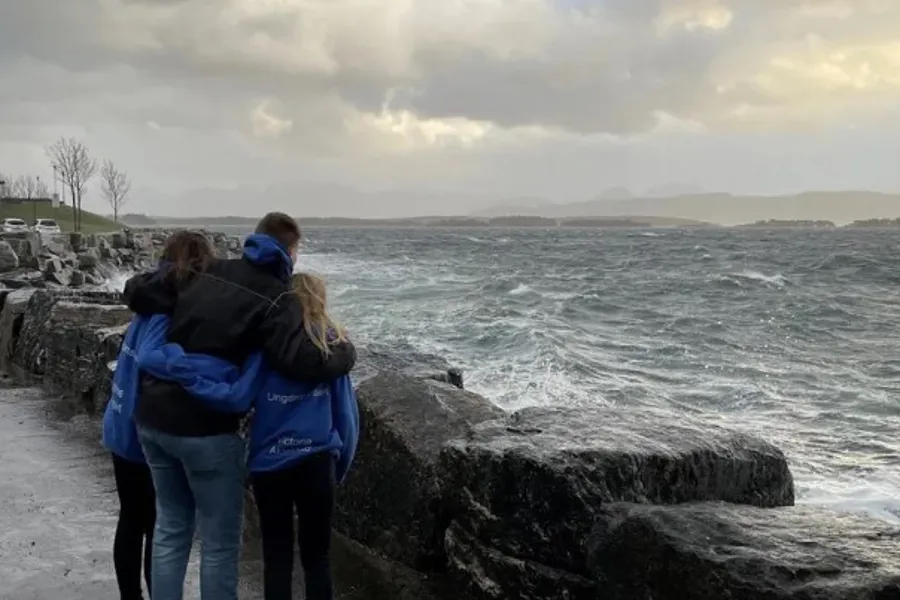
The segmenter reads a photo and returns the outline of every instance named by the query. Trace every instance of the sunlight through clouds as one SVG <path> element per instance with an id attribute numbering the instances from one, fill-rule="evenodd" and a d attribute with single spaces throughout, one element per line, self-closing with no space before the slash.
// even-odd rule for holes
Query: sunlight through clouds
<path id="1" fill-rule="evenodd" d="M 235 140 L 234 153 L 269 161 L 280 155 L 289 166 L 300 156 L 326 161 L 342 174 L 375 164 L 386 174 L 408 174 L 410 160 L 445 166 L 448 173 L 495 172 L 494 161 L 509 167 L 497 180 L 518 180 L 543 162 L 541 154 L 609 156 L 604 139 L 640 144 L 662 139 L 714 145 L 750 143 L 748 135 L 789 137 L 853 126 L 860 132 L 878 132 L 877 122 L 892 123 L 900 100 L 900 2 L 886 0 L 446 0 L 126 0 L 33 0 L 10 3 L 0 24 L 1 127 L 15 140 L 37 139 L 49 121 L 106 131 L 116 140 L 134 127 L 146 132 L 150 122 L 200 138 Z M 588 177 L 595 160 L 571 159 Z M 31 154 L 18 147 L 11 160 Z"/>

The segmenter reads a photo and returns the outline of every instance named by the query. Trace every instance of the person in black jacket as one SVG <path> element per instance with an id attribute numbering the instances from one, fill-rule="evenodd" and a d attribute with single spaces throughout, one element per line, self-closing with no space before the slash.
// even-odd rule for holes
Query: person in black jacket
<path id="1" fill-rule="evenodd" d="M 140 440 L 153 475 L 157 496 L 157 524 L 153 543 L 152 580 L 154 600 L 180 600 L 196 521 L 201 541 L 201 596 L 203 600 L 236 600 L 243 505 L 246 450 L 238 431 L 242 415 L 221 412 L 184 391 L 178 384 L 143 375 L 135 416 Z M 127 281 L 124 297 L 129 307 L 138 314 L 171 314 L 168 341 L 181 345 L 184 351 L 220 357 L 240 366 L 253 353 L 261 349 L 266 363 L 288 378 L 315 383 L 330 381 L 349 373 L 355 364 L 356 352 L 352 342 L 341 342 L 327 356 L 321 353 L 304 328 L 299 298 L 290 291 L 289 283 L 301 235 L 294 219 L 282 213 L 269 213 L 259 223 L 254 234 L 246 239 L 242 259 L 216 260 L 184 285 L 173 286 L 157 272 L 138 275 Z"/>

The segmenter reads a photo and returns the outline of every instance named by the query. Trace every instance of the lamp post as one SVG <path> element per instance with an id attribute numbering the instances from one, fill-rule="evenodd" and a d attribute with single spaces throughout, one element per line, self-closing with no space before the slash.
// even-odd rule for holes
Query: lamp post
<path id="1" fill-rule="evenodd" d="M 33 226 L 37 226 L 37 198 L 32 196 L 33 220 Z M 41 188 L 41 183 L 40 176 L 36 176 L 36 183 L 35 190 L 34 194 L 36 195 Z"/>
<path id="2" fill-rule="evenodd" d="M 52 164 L 53 172 L 54 197 L 53 212 L 53 217 L 57 224 L 59 223 L 58 214 L 59 199 L 58 188 L 59 177 L 58 168 L 56 164 Z M 63 191 L 65 189 L 63 186 Z"/>

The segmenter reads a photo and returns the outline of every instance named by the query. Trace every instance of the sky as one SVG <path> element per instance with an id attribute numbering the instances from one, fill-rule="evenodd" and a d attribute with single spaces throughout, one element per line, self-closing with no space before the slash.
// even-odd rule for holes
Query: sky
<path id="1" fill-rule="evenodd" d="M 896 0 L 65 0 L 0 0 L 0 173 L 51 175 L 44 148 L 62 135 L 81 139 L 97 158 L 110 158 L 131 175 L 134 190 L 128 210 L 166 215 L 215 210 L 220 214 L 255 214 L 262 208 L 291 208 L 284 194 L 268 202 L 253 191 L 274 185 L 303 192 L 303 182 L 335 183 L 368 191 L 398 189 L 467 194 L 466 210 L 512 196 L 542 196 L 558 201 L 581 200 L 622 185 L 636 192 L 671 184 L 738 193 L 786 193 L 809 189 L 862 189 L 900 191 L 900 3 Z M 191 189 L 248 190 L 222 196 L 221 206 L 190 206 Z M 103 208 L 95 189 L 85 207 Z M 422 202 L 445 202 L 424 195 Z"/>

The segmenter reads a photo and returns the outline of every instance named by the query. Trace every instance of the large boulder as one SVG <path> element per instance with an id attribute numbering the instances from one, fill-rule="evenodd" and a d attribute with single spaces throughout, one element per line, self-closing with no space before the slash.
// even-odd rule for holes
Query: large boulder
<path id="1" fill-rule="evenodd" d="M 444 383 L 396 374 L 383 373 L 370 378 L 359 385 L 357 393 L 363 431 L 352 471 L 339 492 L 335 523 L 336 529 L 387 557 L 412 567 L 426 570 L 439 569 L 443 562 L 443 536 L 449 521 L 441 488 L 438 461 L 442 447 L 449 440 L 466 435 L 472 425 L 503 416 L 504 412 L 482 397 Z"/>
<path id="2" fill-rule="evenodd" d="M 68 236 L 64 234 L 56 234 L 48 237 L 43 244 L 39 254 L 42 256 L 54 256 L 63 257 L 71 254 Z"/>
<path id="3" fill-rule="evenodd" d="M 17 341 L 24 321 L 24 316 L 30 300 L 36 290 L 30 289 L 8 291 L 4 299 L 2 311 L 0 311 L 0 370 L 8 374 L 12 374 L 12 363 L 16 348 Z"/>
<path id="4" fill-rule="evenodd" d="M 450 579 L 457 584 L 455 588 L 460 598 L 471 598 L 477 600 L 608 600 L 603 593 L 603 585 L 589 575 L 583 575 L 563 569 L 553 568 L 539 562 L 520 558 L 485 544 L 472 533 L 454 522 L 447 530 L 445 539 Z M 569 547 L 556 547 L 559 551 L 566 552 Z"/>
<path id="5" fill-rule="evenodd" d="M 92 275 L 89 281 L 88 276 L 82 271 L 75 269 L 69 278 L 69 284 L 73 287 L 80 287 L 86 283 L 90 283 L 92 285 L 99 285 L 103 283 L 103 280 Z"/>
<path id="6" fill-rule="evenodd" d="M 592 563 L 599 579 L 604 580 L 604 600 L 816 600 L 900 600 L 900 529 L 884 522 L 807 506 L 772 509 L 714 503 L 699 503 L 672 507 L 625 505 L 611 505 L 599 523 L 592 544 Z"/>
<path id="7" fill-rule="evenodd" d="M 661 414 L 598 408 L 529 408 L 503 419 L 477 425 L 468 436 L 447 443 L 439 462 L 445 491 L 456 493 L 453 524 L 446 540 L 451 573 L 477 597 L 539 599 L 549 589 L 565 590 L 573 598 L 589 597 L 594 591 L 586 544 L 602 506 L 612 502 L 660 504 L 719 500 L 767 507 L 791 505 L 794 501 L 793 480 L 783 452 L 763 440 L 684 419 L 675 424 Z"/>
<path id="8" fill-rule="evenodd" d="M 20 265 L 19 257 L 9 242 L 0 240 L 0 272 L 4 273 L 18 269 Z"/>
<path id="9" fill-rule="evenodd" d="M 375 599 L 404 600 L 468 600 L 449 585 L 445 577 L 432 574 L 426 574 L 385 558 L 373 550 L 354 541 L 335 531 L 332 537 L 331 557 L 334 573 L 336 598 L 343 600 L 371 600 Z"/>
<path id="10" fill-rule="evenodd" d="M 90 398 L 84 398 L 89 412 L 97 414 L 102 414 L 110 397 L 112 378 L 115 371 L 117 358 L 128 326 L 128 324 L 96 330 L 96 339 L 99 347 L 96 352 L 97 360 L 94 366 L 94 373 L 91 379 L 93 387 L 93 406 L 89 406 Z"/>
<path id="11" fill-rule="evenodd" d="M 44 275 L 41 271 L 28 269 L 18 269 L 10 272 L 0 274 L 0 284 L 11 289 L 36 288 L 45 287 Z"/>
<path id="12" fill-rule="evenodd" d="M 128 241 L 124 232 L 116 232 L 110 235 L 110 242 L 113 249 L 121 250 L 127 247 Z"/>
<path id="13" fill-rule="evenodd" d="M 2 239 L 9 243 L 18 258 L 20 267 L 32 267 L 36 262 L 36 258 L 40 254 L 42 243 L 40 235 L 30 232 L 19 234 L 3 234 Z"/>
<path id="14" fill-rule="evenodd" d="M 46 259 L 44 269 L 44 276 L 47 281 L 62 286 L 69 286 L 72 282 L 73 269 L 65 265 L 58 256 L 53 256 Z"/>
<path id="15" fill-rule="evenodd" d="M 96 248 L 86 248 L 77 255 L 77 265 L 80 269 L 85 270 L 92 269 L 98 266 L 100 262 L 100 251 Z"/>
<path id="16" fill-rule="evenodd" d="M 47 342 L 57 327 L 71 334 L 78 327 L 91 331 L 101 328 L 121 324 L 125 314 L 129 314 L 126 307 L 121 303 L 121 295 L 113 292 L 96 291 L 40 290 L 31 296 L 17 341 L 13 361 L 16 366 L 25 372 L 44 376 L 47 363 Z M 81 310 L 74 307 L 80 304 L 95 308 Z M 66 305 L 57 310 L 56 304 L 65 300 Z M 76 344 L 73 349 L 80 347 Z"/>
<path id="17" fill-rule="evenodd" d="M 102 400 L 103 389 L 108 389 L 109 368 L 111 341 L 131 319 L 132 315 L 126 306 L 118 304 L 99 304 L 63 299 L 56 302 L 50 310 L 48 323 L 41 341 L 41 366 L 44 386 L 51 392 L 76 399 L 80 404 L 80 409 L 91 414 L 97 407 L 98 400 Z"/>
<path id="18" fill-rule="evenodd" d="M 463 372 L 458 368 L 453 367 L 444 358 L 436 355 L 419 352 L 411 346 L 386 345 L 375 343 L 359 348 L 357 363 L 353 373 L 354 381 L 358 384 L 380 373 L 399 373 L 413 378 L 430 379 L 450 383 L 459 388 L 463 389 Z"/>
<path id="19" fill-rule="evenodd" d="M 85 246 L 84 241 L 84 235 L 80 232 L 70 232 L 69 235 L 69 243 L 71 248 L 73 252 L 79 252 L 83 250 Z"/>

